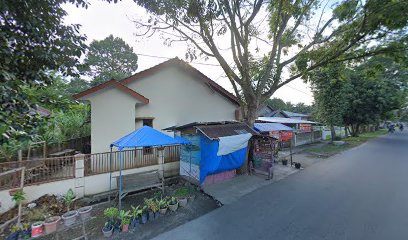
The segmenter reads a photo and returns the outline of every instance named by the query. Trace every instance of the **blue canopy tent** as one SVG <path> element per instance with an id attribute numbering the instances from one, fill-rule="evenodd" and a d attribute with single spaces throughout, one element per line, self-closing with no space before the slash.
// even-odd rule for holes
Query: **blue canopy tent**
<path id="1" fill-rule="evenodd" d="M 122 176 L 123 156 L 122 151 L 127 148 L 146 147 L 161 147 L 173 145 L 191 145 L 191 142 L 181 137 L 177 136 L 173 138 L 159 131 L 148 126 L 144 126 L 131 133 L 117 140 L 110 145 L 111 149 L 111 153 L 113 147 L 117 147 L 120 152 L 119 169 L 120 174 L 119 179 L 119 195 L 120 197 L 122 193 Z M 119 210 L 121 207 L 121 198 L 119 197 Z M 112 173 L 110 170 L 110 178 L 112 178 Z"/>

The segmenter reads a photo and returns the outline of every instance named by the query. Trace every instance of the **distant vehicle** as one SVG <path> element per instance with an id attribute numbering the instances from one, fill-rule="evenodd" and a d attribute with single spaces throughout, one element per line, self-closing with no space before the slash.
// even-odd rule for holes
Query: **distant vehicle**
<path id="1" fill-rule="evenodd" d="M 388 127 L 388 132 L 390 133 L 394 133 L 395 132 L 395 128 L 394 124 L 389 124 Z"/>

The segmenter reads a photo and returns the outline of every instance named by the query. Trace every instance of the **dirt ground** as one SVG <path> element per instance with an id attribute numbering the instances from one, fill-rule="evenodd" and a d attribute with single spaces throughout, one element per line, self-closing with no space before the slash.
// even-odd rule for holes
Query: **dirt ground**
<path id="1" fill-rule="evenodd" d="M 176 212 L 167 211 L 166 215 L 160 217 L 156 220 L 147 223 L 143 225 L 139 224 L 136 228 L 132 229 L 131 227 L 129 233 L 114 233 L 111 239 L 150 239 L 162 233 L 170 230 L 189 221 L 205 214 L 219 207 L 220 203 L 215 200 L 198 189 L 195 199 L 187 204 L 184 208 L 180 207 Z M 93 218 L 85 223 L 85 230 L 90 240 L 91 239 L 107 239 L 103 237 L 102 230 L 105 220 L 103 214 L 104 209 L 113 205 L 112 203 L 107 202 L 94 205 L 92 212 L 92 216 Z M 159 190 L 155 189 L 129 195 L 122 200 L 122 205 L 125 210 L 131 210 L 131 205 L 136 206 L 143 203 L 144 199 L 145 198 L 153 197 L 154 193 Z M 57 239 L 66 240 L 76 238 L 81 236 L 82 232 L 82 224 L 76 224 L 75 227 L 39 239 Z M 170 185 L 165 188 L 165 195 L 172 195 L 178 187 L 190 184 L 181 178 L 177 178 L 167 183 Z"/>

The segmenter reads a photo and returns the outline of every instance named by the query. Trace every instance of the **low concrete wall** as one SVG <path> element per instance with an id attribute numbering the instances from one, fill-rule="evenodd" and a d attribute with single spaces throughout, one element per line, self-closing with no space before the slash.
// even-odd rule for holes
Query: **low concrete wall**
<path id="1" fill-rule="evenodd" d="M 36 185 L 32 185 L 30 186 L 24 187 L 24 191 L 26 194 L 26 201 L 29 202 L 37 199 L 42 196 L 46 194 L 63 194 L 67 192 L 70 188 L 73 189 L 75 188 L 75 179 L 68 179 L 66 180 L 53 182 Z M 0 198 L 1 204 L 0 213 L 4 212 L 8 210 L 14 206 L 12 198 L 9 194 L 9 190 L 0 191 Z"/>
<path id="2" fill-rule="evenodd" d="M 65 194 L 70 188 L 74 190 L 77 196 L 81 197 L 85 195 L 91 195 L 101 193 L 109 190 L 109 173 L 105 174 L 99 174 L 97 175 L 84 177 L 82 172 L 80 174 L 81 168 L 83 172 L 83 160 L 79 158 L 76 165 L 76 178 L 29 186 L 24 187 L 24 191 L 26 194 L 26 201 L 29 202 L 37 199 L 46 194 Z M 9 190 L 0 191 L 0 201 L 1 203 L 0 214 L 12 208 L 14 204 L 9 194 Z M 179 175 L 179 169 L 180 167 L 179 162 L 165 163 L 164 168 L 165 177 L 175 176 Z M 121 173 L 124 175 L 135 173 L 139 173 L 158 169 L 159 165 L 156 165 L 147 167 L 125 170 Z M 116 190 L 116 180 L 112 179 L 112 188 Z M 120 172 L 113 172 L 111 176 L 118 176 Z"/>

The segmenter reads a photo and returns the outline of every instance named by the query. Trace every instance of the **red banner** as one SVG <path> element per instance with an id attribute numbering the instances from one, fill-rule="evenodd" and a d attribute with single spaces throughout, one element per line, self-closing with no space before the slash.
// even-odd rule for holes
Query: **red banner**
<path id="1" fill-rule="evenodd" d="M 280 140 L 281 141 L 287 141 L 293 139 L 293 132 L 291 131 L 272 131 L 271 133 L 270 131 L 270 136 L 273 137 L 274 137 Z"/>
<path id="2" fill-rule="evenodd" d="M 312 125 L 310 124 L 299 124 L 299 132 L 312 132 Z"/>

